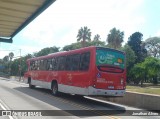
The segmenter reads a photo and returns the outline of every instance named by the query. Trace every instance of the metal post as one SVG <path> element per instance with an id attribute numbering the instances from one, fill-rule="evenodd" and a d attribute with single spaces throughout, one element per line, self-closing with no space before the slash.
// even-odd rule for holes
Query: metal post
<path id="1" fill-rule="evenodd" d="M 20 51 L 20 63 L 19 68 L 19 72 L 20 78 L 19 76 L 19 81 L 21 81 L 21 48 Z"/>

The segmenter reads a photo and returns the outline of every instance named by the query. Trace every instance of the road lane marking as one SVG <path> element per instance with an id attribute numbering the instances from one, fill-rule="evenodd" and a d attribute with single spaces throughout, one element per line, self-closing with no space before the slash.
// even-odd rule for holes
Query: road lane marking
<path id="1" fill-rule="evenodd" d="M 4 101 L 0 100 L 0 107 L 4 110 L 8 110 L 6 109 L 7 105 L 4 103 L 2 102 Z M 15 119 L 10 115 L 8 115 L 9 119 Z M 2 105 L 2 103 L 3 103 L 3 104 Z"/>
<path id="2" fill-rule="evenodd" d="M 114 116 L 109 116 L 110 119 L 121 119 L 121 118 Z M 107 118 L 108 118 L 108 117 L 107 116 Z"/>

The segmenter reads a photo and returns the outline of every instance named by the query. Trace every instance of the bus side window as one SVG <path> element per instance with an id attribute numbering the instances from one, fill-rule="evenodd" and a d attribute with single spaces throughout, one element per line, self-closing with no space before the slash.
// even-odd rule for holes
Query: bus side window
<path id="1" fill-rule="evenodd" d="M 33 62 L 31 60 L 30 65 L 30 69 L 28 70 L 33 70 Z"/>
<path id="2" fill-rule="evenodd" d="M 43 61 L 42 70 L 47 70 L 47 60 L 45 58 Z"/>
<path id="3" fill-rule="evenodd" d="M 52 61 L 53 60 L 49 59 L 47 61 L 47 70 L 52 70 Z"/>
<path id="4" fill-rule="evenodd" d="M 33 61 L 32 64 L 32 70 L 35 70 L 35 61 Z"/>
<path id="5" fill-rule="evenodd" d="M 37 60 L 34 62 L 34 70 L 37 70 L 38 63 Z"/>
<path id="6" fill-rule="evenodd" d="M 57 60 L 58 59 L 54 58 L 52 60 L 52 70 L 55 70 L 53 71 L 57 70 L 57 64 L 58 66 L 57 61 Z"/>
<path id="7" fill-rule="evenodd" d="M 82 71 L 87 71 L 89 69 L 90 59 L 90 52 L 85 53 L 81 54 L 81 56 L 80 69 Z"/>
<path id="8" fill-rule="evenodd" d="M 58 60 L 58 70 L 61 71 L 65 70 L 65 67 L 66 57 L 62 56 L 64 57 L 59 57 Z"/>
<path id="9" fill-rule="evenodd" d="M 66 70 L 71 71 L 75 71 L 79 70 L 79 69 L 80 55 L 78 54 L 75 55 L 67 56 L 66 61 Z"/>
<path id="10" fill-rule="evenodd" d="M 66 61 L 66 67 L 65 65 L 66 70 L 71 71 L 72 69 L 72 60 L 71 56 L 67 56 Z"/>
<path id="11" fill-rule="evenodd" d="M 40 60 L 40 63 L 39 70 L 43 70 L 43 60 Z"/>
<path id="12" fill-rule="evenodd" d="M 40 70 L 40 60 L 38 60 L 37 63 L 37 70 Z"/>
<path id="13" fill-rule="evenodd" d="M 72 57 L 72 61 L 70 65 L 72 66 L 72 70 L 75 71 L 79 70 L 79 65 L 80 59 L 80 55 L 73 55 Z"/>

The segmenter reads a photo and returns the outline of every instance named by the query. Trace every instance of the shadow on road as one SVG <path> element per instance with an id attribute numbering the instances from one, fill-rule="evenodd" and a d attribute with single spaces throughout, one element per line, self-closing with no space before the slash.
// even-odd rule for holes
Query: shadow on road
<path id="1" fill-rule="evenodd" d="M 44 110 L 45 115 L 56 116 L 77 116 L 81 117 L 90 116 L 100 116 L 117 115 L 121 115 L 125 114 L 126 111 L 124 107 L 111 104 L 104 102 L 94 100 L 86 98 L 82 96 L 79 96 L 67 94 L 61 93 L 57 96 L 52 96 L 50 90 L 37 87 L 35 89 L 31 89 L 27 87 L 17 87 L 13 89 L 30 96 L 34 98 L 49 104 L 61 110 L 52 110 L 48 111 Z M 61 114 L 60 111 L 66 112 L 68 112 L 63 115 L 59 115 Z M 65 115 L 68 114 L 70 115 Z"/>

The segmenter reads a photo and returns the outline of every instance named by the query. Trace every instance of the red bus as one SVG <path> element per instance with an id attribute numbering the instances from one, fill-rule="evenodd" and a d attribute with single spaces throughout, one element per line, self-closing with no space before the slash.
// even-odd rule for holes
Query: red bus
<path id="1" fill-rule="evenodd" d="M 92 95 L 99 96 L 97 95 L 110 96 L 124 96 L 125 92 L 126 84 L 126 76 L 125 57 L 125 53 L 122 52 L 117 50 L 102 47 L 98 47 L 93 46 L 89 47 L 83 48 L 80 49 L 62 52 L 54 53 L 49 55 L 33 58 L 27 60 L 28 70 L 25 74 L 24 76 L 26 84 L 27 83 L 28 83 L 30 88 L 32 88 L 36 86 L 40 86 L 47 89 L 51 89 L 53 95 L 57 95 L 59 91 L 60 92 L 72 94 L 83 95 Z"/>

